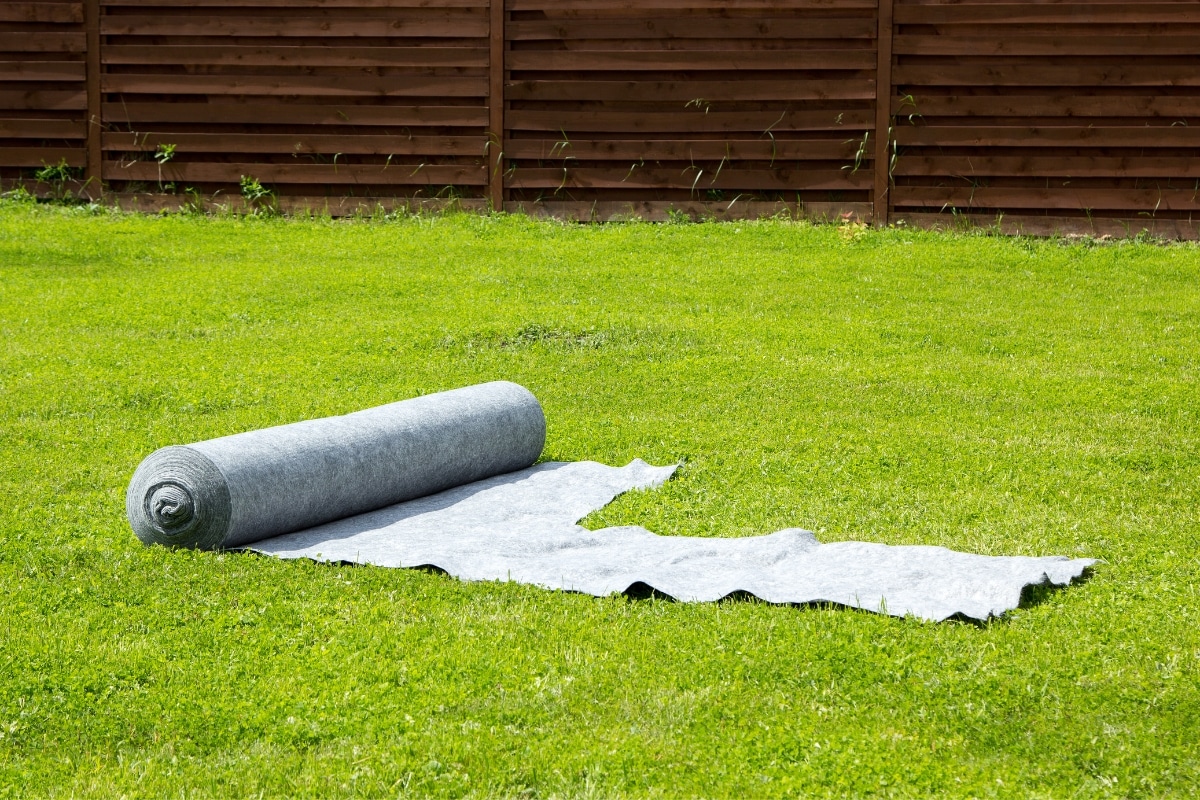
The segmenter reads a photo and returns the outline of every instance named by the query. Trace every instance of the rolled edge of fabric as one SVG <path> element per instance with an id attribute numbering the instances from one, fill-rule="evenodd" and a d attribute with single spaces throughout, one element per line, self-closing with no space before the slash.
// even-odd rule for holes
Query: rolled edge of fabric
<path id="1" fill-rule="evenodd" d="M 139 465 L 127 490 L 126 497 L 127 516 L 135 533 L 144 544 L 159 544 L 200 549 L 215 549 L 220 547 L 229 528 L 232 512 L 230 492 L 225 478 L 218 467 L 206 456 L 187 446 L 168 446 L 155 451 Z"/>
<path id="2" fill-rule="evenodd" d="M 372 510 L 530 466 L 540 457 L 547 429 L 542 407 L 530 391 L 514 383 L 498 381 L 423 396 L 339 416 L 298 422 L 155 451 L 136 470 L 126 493 L 126 514 L 136 535 L 143 543 L 201 549 L 230 548 Z"/>

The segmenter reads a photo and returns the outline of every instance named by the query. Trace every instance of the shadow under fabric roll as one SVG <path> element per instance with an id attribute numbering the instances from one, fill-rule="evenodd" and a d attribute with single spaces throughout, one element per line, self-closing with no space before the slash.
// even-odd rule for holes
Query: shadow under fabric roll
<path id="1" fill-rule="evenodd" d="M 202 549 L 233 548 L 281 534 L 308 528 L 531 466 L 541 454 L 546 436 L 545 418 L 539 402 L 527 389 L 510 382 L 492 382 L 406 400 L 341 416 L 294 423 L 156 451 L 140 463 L 126 492 L 126 512 L 135 533 L 143 543 Z"/>

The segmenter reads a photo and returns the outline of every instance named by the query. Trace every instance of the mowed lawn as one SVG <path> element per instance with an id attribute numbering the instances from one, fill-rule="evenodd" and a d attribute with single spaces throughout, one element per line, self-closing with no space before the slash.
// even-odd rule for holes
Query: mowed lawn
<path id="1" fill-rule="evenodd" d="M 5 202 L 0 215 L 0 797 L 774 797 L 779 796 L 1186 797 L 1200 785 L 1200 248 L 1185 245 L 996 238 L 895 229 L 877 232 L 783 222 L 580 226 L 508 217 L 457 216 L 350 222 L 117 215 Z M 623 496 L 586 525 L 640 524 L 665 535 L 747 536 L 799 525 L 836 540 L 938 545 L 983 553 L 1102 558 L 1089 579 L 1064 590 L 1033 592 L 1025 608 L 983 625 L 921 622 L 829 607 L 777 607 L 747 599 L 697 605 L 617 596 L 601 599 L 502 583 L 464 583 L 433 572 L 340 566 L 142 547 L 124 520 L 124 490 L 137 463 L 155 448 L 365 407 L 496 378 L 520 382 L 540 397 L 550 423 L 545 459 L 685 464 L 661 490 Z"/>

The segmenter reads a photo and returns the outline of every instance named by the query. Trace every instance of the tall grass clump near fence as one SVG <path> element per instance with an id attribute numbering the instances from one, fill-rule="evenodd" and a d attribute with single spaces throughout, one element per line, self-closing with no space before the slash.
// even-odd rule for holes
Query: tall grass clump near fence
<path id="1" fill-rule="evenodd" d="M 0 797 L 764 797 L 768 796 L 1173 797 L 1199 788 L 1200 743 L 1200 251 L 1195 246 L 1024 239 L 783 223 L 573 226 L 511 217 L 454 216 L 361 222 L 119 215 L 4 202 L 0 217 Z M 833 608 L 772 607 L 749 599 L 698 605 L 617 596 L 601 599 L 502 583 L 465 584 L 436 573 L 284 562 L 247 554 L 174 551 L 140 546 L 124 521 L 123 492 L 136 463 L 157 447 L 352 410 L 494 378 L 522 382 L 542 400 L 550 423 L 546 459 L 685 463 L 662 490 L 623 496 L 586 525 L 640 524 L 665 535 L 744 536 L 800 525 L 824 539 L 937 545 L 989 554 L 1088 556 L 1103 559 L 1087 582 L 1033 595 L 1022 609 L 986 624 L 931 624 Z"/>

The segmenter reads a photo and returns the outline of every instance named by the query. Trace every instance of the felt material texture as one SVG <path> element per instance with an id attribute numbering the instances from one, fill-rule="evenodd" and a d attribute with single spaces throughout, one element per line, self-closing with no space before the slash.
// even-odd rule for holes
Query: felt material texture
<path id="1" fill-rule="evenodd" d="M 139 465 L 126 492 L 126 511 L 133 529 L 142 542 L 206 549 L 229 548 L 426 495 L 534 464 L 544 447 L 546 424 L 539 401 L 525 388 L 510 382 L 492 382 L 397 402 L 341 416 L 299 422 L 156 451 Z"/>
<path id="2" fill-rule="evenodd" d="M 735 538 L 660 536 L 636 525 L 589 531 L 576 523 L 625 491 L 658 487 L 674 473 L 676 466 L 656 467 L 637 459 L 623 468 L 588 462 L 534 464 L 545 441 L 545 421 L 534 395 L 514 384 L 499 382 L 431 395 L 339 417 L 298 423 L 155 452 L 139 467 L 127 495 L 127 513 L 143 542 L 202 548 L 242 548 L 272 556 L 395 567 L 433 567 L 465 580 L 508 580 L 599 596 L 653 591 L 681 601 L 711 601 L 748 594 L 776 604 L 834 603 L 892 615 L 938 620 L 954 617 L 982 620 L 1016 608 L 1026 587 L 1041 584 L 1064 585 L 1081 576 L 1094 560 L 1056 557 L 988 557 L 926 546 L 892 546 L 860 542 L 819 543 L 811 532 L 791 528 L 762 536 Z"/>
<path id="3" fill-rule="evenodd" d="M 809 530 L 789 529 L 762 536 L 731 538 L 660 536 L 636 525 L 588 531 L 574 523 L 628 489 L 656 487 L 669 478 L 676 467 L 655 467 L 637 459 L 622 469 L 592 462 L 546 463 L 349 519 L 255 543 L 249 549 L 273 556 L 398 567 L 435 567 L 463 580 L 506 580 L 601 596 L 622 592 L 638 594 L 651 590 L 681 601 L 710 601 L 747 594 L 775 604 L 833 603 L 898 616 L 910 615 L 934 621 L 955 617 L 984 620 L 1017 607 L 1025 586 L 1045 584 L 1063 585 L 1080 576 L 1093 560 L 1056 557 L 988 557 L 929 546 L 893 546 L 860 542 L 819 543 Z"/>

